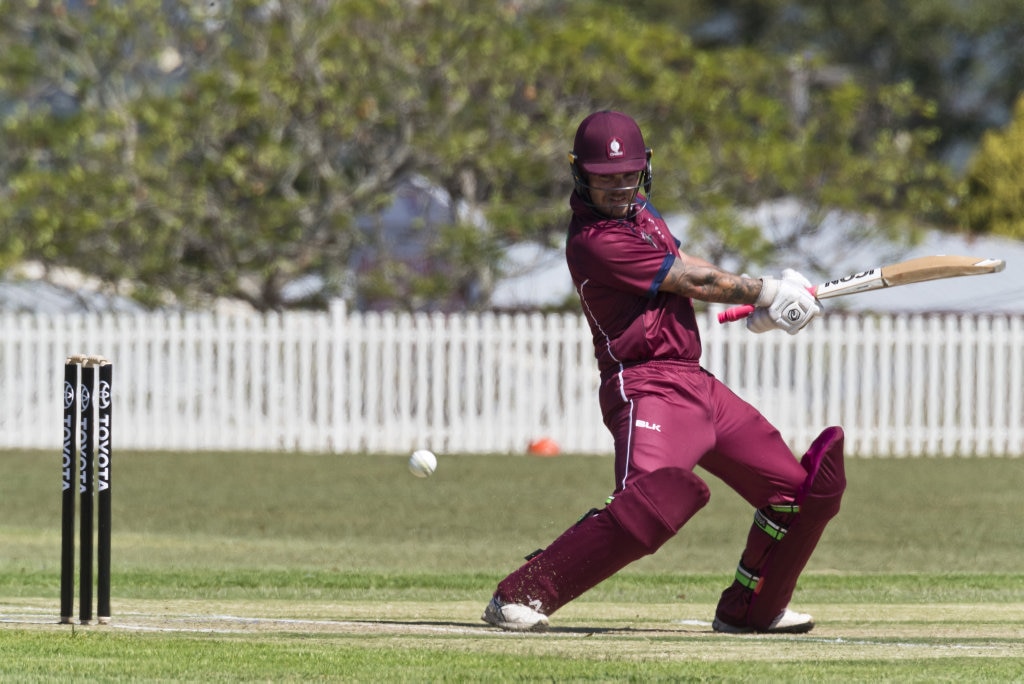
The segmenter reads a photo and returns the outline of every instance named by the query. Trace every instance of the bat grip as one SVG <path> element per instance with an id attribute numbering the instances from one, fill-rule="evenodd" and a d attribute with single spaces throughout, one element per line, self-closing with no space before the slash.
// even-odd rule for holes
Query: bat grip
<path id="1" fill-rule="evenodd" d="M 743 319 L 751 315 L 756 308 L 752 305 L 739 305 L 728 308 L 718 314 L 718 320 L 720 324 L 731 322 Z"/>
<path id="2" fill-rule="evenodd" d="M 737 321 L 745 318 L 751 315 L 755 309 L 755 305 L 741 305 L 733 306 L 718 314 L 718 320 L 720 324 Z M 814 296 L 816 296 L 817 287 L 812 286 L 806 289 Z"/>

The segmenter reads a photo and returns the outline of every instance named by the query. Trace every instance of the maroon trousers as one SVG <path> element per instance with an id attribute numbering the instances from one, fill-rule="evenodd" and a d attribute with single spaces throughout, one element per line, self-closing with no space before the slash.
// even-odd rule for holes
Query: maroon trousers
<path id="1" fill-rule="evenodd" d="M 522 603 L 549 614 L 633 561 L 656 550 L 708 501 L 707 487 L 692 471 L 698 465 L 723 480 L 756 509 L 794 504 L 801 496 L 810 500 L 812 475 L 795 457 L 777 430 L 754 408 L 693 362 L 652 362 L 626 369 L 604 380 L 599 394 L 605 422 L 614 437 L 616 486 L 611 504 L 569 529 L 540 554 L 501 581 L 495 594 L 505 602 Z M 781 579 L 772 583 L 771 601 L 759 598 L 757 603 L 770 609 L 783 598 L 787 602 L 798 577 L 824 526 L 807 524 L 809 547 L 785 560 L 773 559 L 771 573 Z M 735 611 L 726 611 L 736 626 L 763 621 L 759 613 L 751 612 L 753 590 L 741 586 L 748 594 Z M 805 537 L 795 521 L 787 539 L 798 540 Z M 830 443 L 838 436 L 841 468 L 841 430 L 834 427 Z M 751 553 L 763 561 L 768 557 L 757 548 Z M 764 540 L 752 535 L 757 546 Z"/>

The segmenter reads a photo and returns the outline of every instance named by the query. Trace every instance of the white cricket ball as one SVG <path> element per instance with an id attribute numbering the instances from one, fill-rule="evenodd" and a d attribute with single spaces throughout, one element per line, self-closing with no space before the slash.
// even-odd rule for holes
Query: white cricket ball
<path id="1" fill-rule="evenodd" d="M 415 476 L 421 478 L 426 478 L 433 474 L 437 467 L 437 457 L 429 450 L 422 449 L 414 451 L 409 460 L 408 465 L 409 471 Z"/>

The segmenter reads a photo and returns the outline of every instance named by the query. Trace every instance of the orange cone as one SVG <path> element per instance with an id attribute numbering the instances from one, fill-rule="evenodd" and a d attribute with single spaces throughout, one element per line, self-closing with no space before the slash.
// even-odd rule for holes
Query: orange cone
<path id="1" fill-rule="evenodd" d="M 542 437 L 529 443 L 528 448 L 528 453 L 536 456 L 551 457 L 558 456 L 560 452 L 560 447 L 555 441 L 547 437 Z"/>

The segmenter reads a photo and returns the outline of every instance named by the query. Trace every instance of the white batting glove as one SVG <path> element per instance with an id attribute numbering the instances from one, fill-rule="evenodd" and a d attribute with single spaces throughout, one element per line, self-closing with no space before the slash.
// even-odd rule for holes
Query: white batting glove
<path id="1" fill-rule="evenodd" d="M 751 315 L 746 318 L 746 327 L 751 332 L 759 334 L 767 332 L 776 329 L 775 323 L 768 309 L 763 307 L 757 307 Z"/>
<path id="2" fill-rule="evenodd" d="M 806 278 L 792 269 L 786 269 L 781 279 L 766 277 L 762 279 L 763 286 L 755 306 L 766 309 L 767 314 L 758 314 L 757 310 L 751 318 L 759 318 L 753 323 L 754 327 L 748 322 L 748 328 L 755 332 L 762 332 L 766 319 L 770 319 L 775 327 L 783 330 L 792 335 L 802 329 L 813 317 L 821 312 L 822 308 L 814 297 L 807 289 L 811 285 Z"/>
<path id="3" fill-rule="evenodd" d="M 787 268 L 782 271 L 782 279 L 792 281 L 802 286 L 806 289 L 813 287 L 811 283 L 807 278 L 797 271 L 793 269 Z"/>

